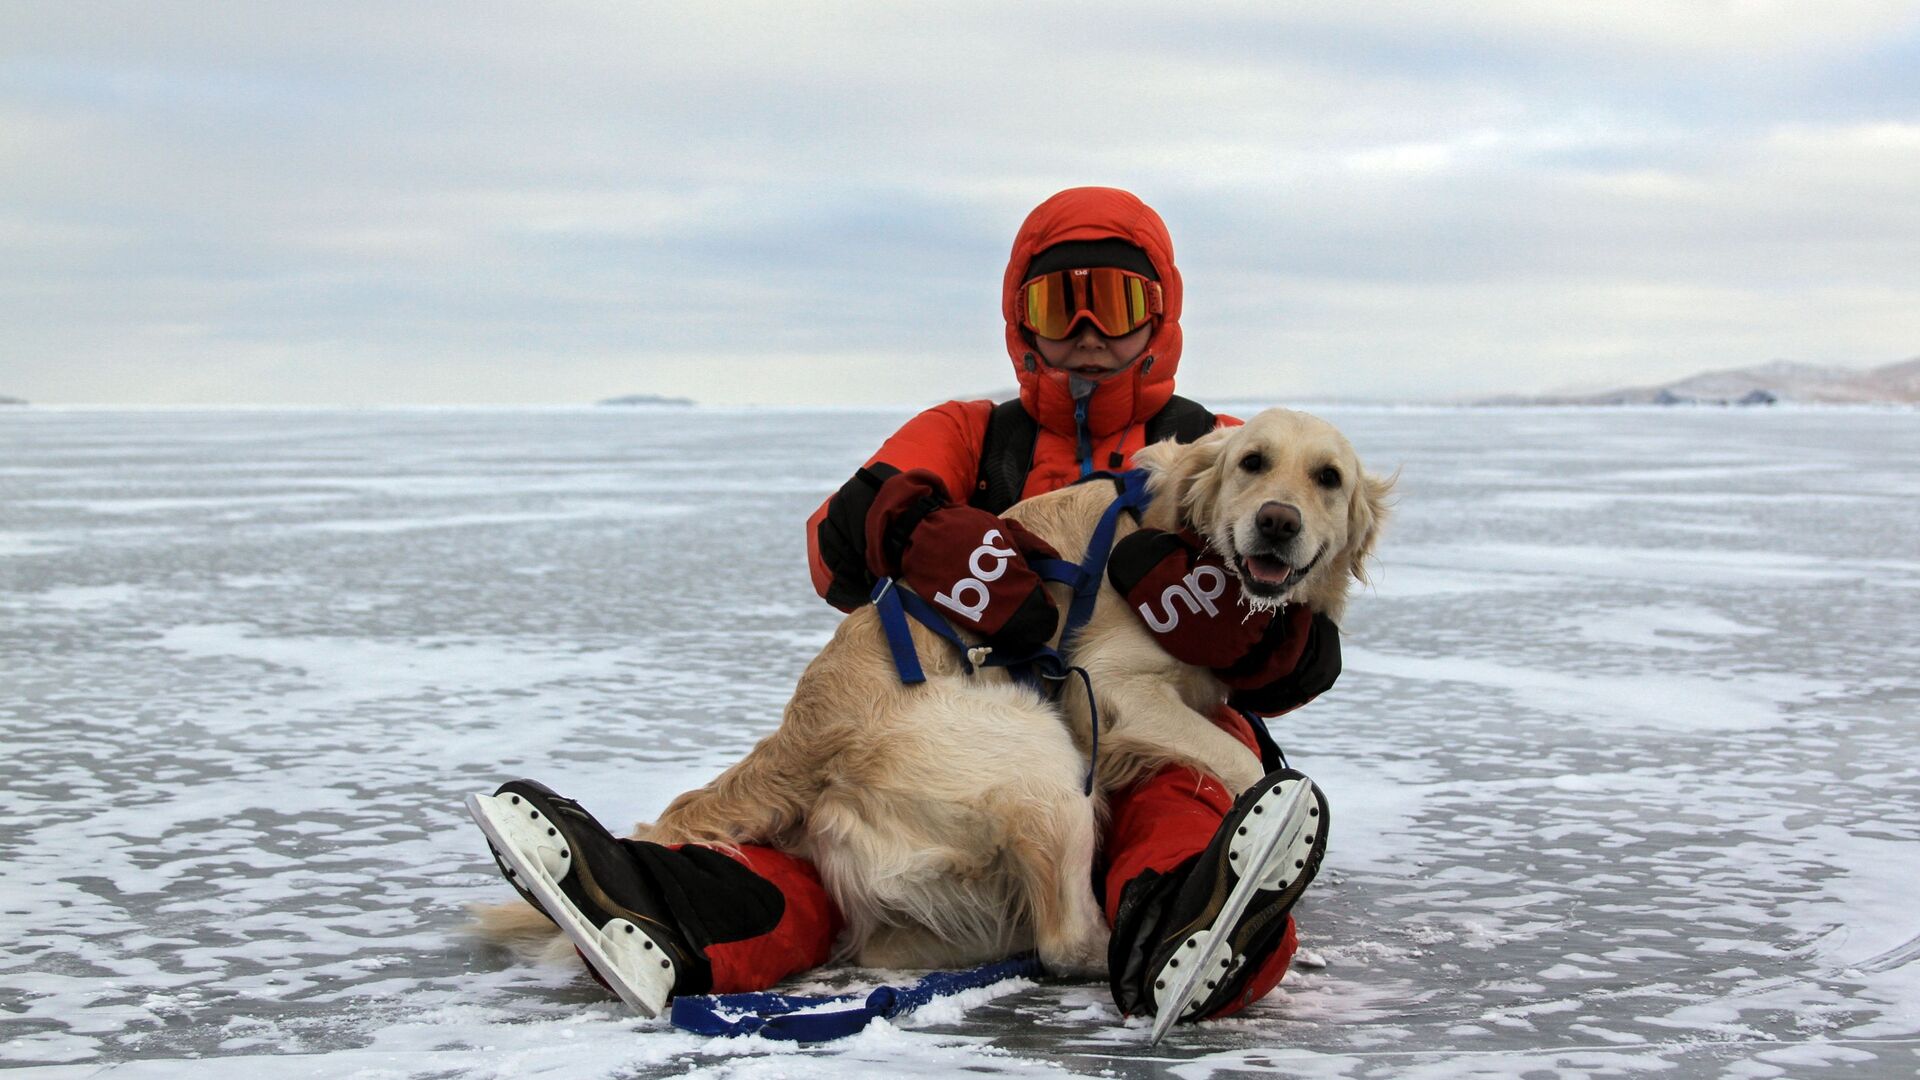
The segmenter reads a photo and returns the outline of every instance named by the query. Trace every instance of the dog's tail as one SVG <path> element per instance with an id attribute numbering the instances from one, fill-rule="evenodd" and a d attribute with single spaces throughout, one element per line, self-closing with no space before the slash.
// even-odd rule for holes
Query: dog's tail
<path id="1" fill-rule="evenodd" d="M 571 946 L 555 924 L 541 912 L 525 902 L 511 901 L 497 904 L 474 904 L 467 906 L 471 919 L 464 929 L 506 949 L 524 961 L 538 963 L 559 964 L 569 961 L 573 954 Z"/>
<path id="2" fill-rule="evenodd" d="M 816 747 L 811 751 L 797 746 L 786 725 L 758 743 L 750 753 L 704 786 L 675 798 L 654 823 L 637 825 L 635 837 L 663 844 L 700 844 L 729 849 L 748 843 L 777 845 L 802 825 L 825 785 L 817 763 L 825 757 Z"/>

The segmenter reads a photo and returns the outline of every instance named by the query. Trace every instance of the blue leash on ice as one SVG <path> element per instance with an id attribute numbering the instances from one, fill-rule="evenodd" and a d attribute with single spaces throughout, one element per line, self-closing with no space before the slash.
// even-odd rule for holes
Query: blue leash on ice
<path id="1" fill-rule="evenodd" d="M 930 973 L 909 986 L 881 985 L 863 995 L 854 993 L 823 997 L 760 992 L 674 997 L 669 1018 L 675 1027 L 700 1035 L 732 1037 L 757 1034 L 768 1039 L 797 1042 L 825 1042 L 856 1034 L 876 1019 L 899 1017 L 937 999 L 1018 977 L 1036 977 L 1044 973 L 1036 955 L 1030 953 L 963 971 Z M 848 1008 L 832 1008 L 857 1002 Z"/>

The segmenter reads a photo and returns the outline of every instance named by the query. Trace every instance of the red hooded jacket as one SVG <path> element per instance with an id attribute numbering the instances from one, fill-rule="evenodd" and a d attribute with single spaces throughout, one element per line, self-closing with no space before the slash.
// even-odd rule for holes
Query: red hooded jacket
<path id="1" fill-rule="evenodd" d="M 1171 399 L 1181 352 L 1180 316 L 1183 290 L 1168 232 L 1159 215 L 1130 192 L 1112 188 L 1084 187 L 1064 190 L 1030 212 L 1015 238 L 1003 280 L 1002 301 L 1008 351 L 1020 388 L 1020 401 L 1038 424 L 1031 470 L 1021 497 L 1030 497 L 1063 487 L 1098 469 L 1117 452 L 1125 462 L 1145 443 L 1144 425 Z M 1141 356 L 1126 370 L 1101 382 L 1085 401 L 1084 419 L 1078 415 L 1067 372 L 1045 366 L 1019 324 L 1017 302 L 1026 269 L 1037 254 L 1058 243 L 1118 238 L 1145 251 L 1159 276 L 1165 309 Z M 866 469 L 885 473 L 923 468 L 940 476 L 953 500 L 964 503 L 975 489 L 984 436 L 993 402 L 950 400 L 913 417 L 868 460 Z M 808 520 L 809 563 L 816 591 L 845 611 L 864 602 L 870 581 L 852 551 L 858 547 L 869 490 L 859 477 L 824 503 Z M 1083 434 L 1092 453 L 1081 452 Z"/>

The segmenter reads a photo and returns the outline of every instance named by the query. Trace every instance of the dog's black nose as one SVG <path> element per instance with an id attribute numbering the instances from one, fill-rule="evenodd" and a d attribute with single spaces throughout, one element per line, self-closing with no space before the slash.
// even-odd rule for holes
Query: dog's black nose
<path id="1" fill-rule="evenodd" d="M 1302 522 L 1299 510 L 1294 506 L 1277 502 L 1267 502 L 1261 506 L 1256 515 L 1256 524 L 1260 535 L 1270 543 L 1277 545 L 1292 541 L 1301 532 Z"/>

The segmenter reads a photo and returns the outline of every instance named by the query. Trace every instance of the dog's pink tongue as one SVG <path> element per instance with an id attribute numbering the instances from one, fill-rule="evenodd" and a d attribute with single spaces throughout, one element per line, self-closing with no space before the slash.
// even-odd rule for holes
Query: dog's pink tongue
<path id="1" fill-rule="evenodd" d="M 1257 581 L 1276 584 L 1284 582 L 1291 573 L 1291 568 L 1287 563 L 1265 556 L 1251 556 L 1246 561 L 1249 572 Z"/>

